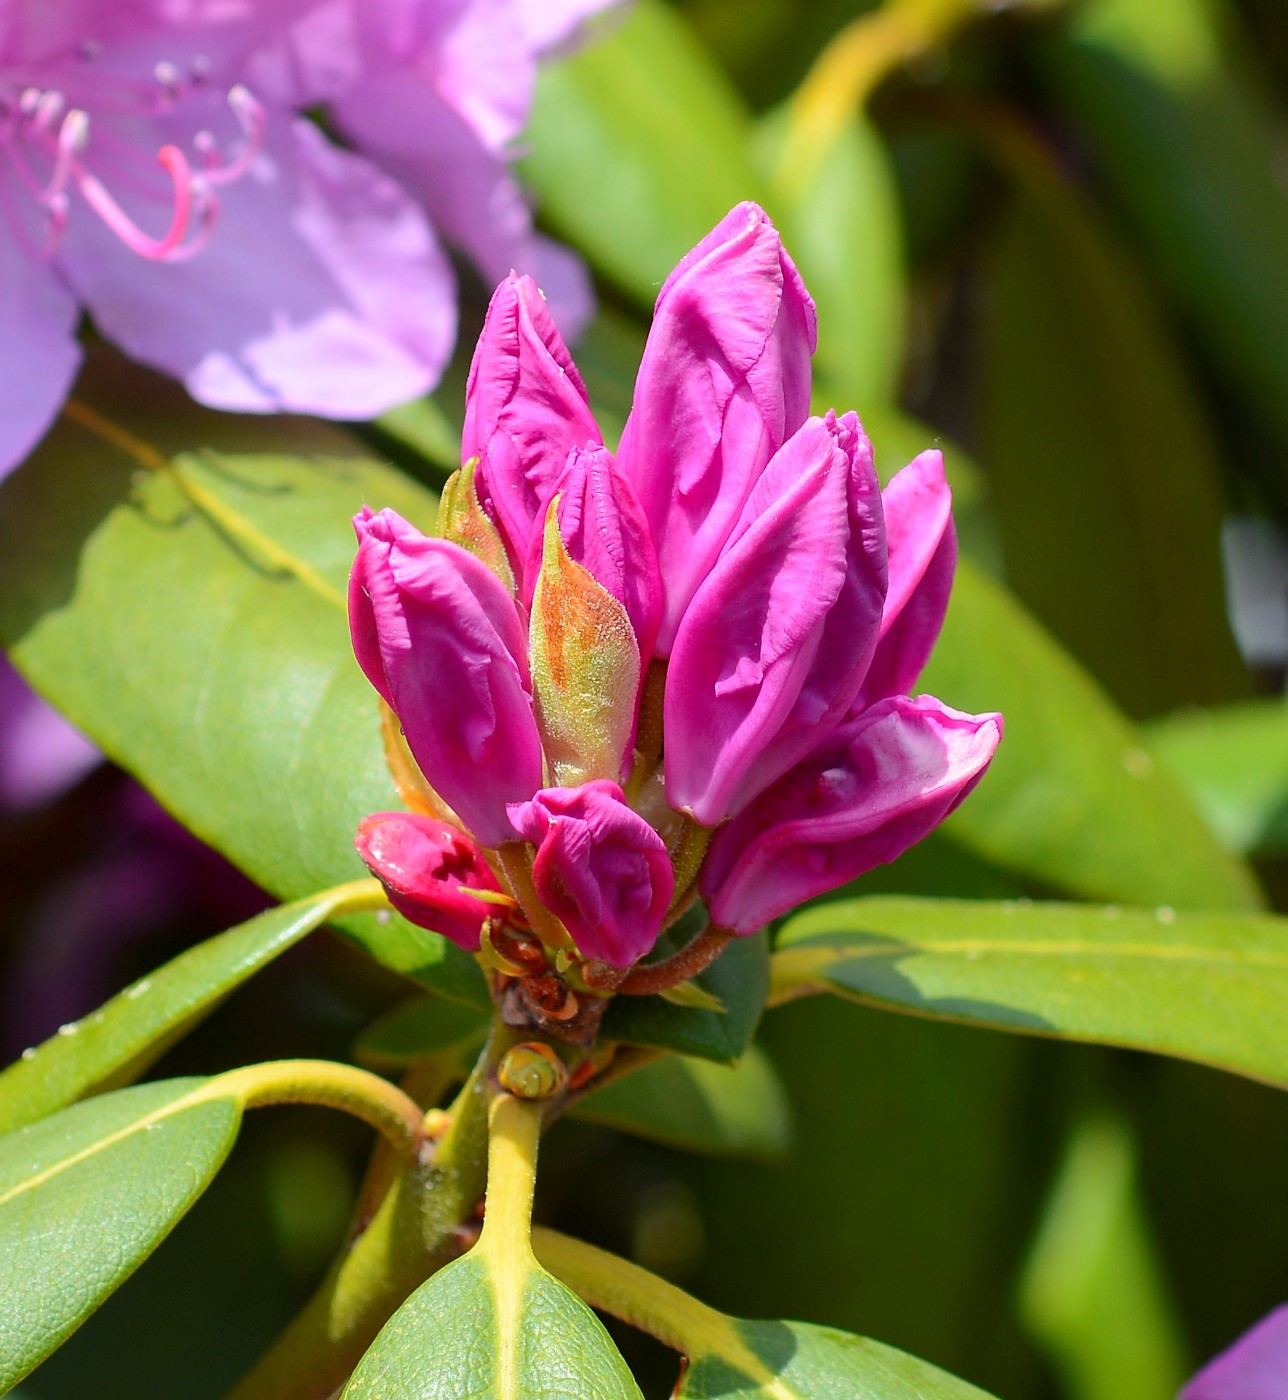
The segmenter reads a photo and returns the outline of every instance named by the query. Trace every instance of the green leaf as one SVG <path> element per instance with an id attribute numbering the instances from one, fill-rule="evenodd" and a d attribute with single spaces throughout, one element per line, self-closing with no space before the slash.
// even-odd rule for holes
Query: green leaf
<path id="1" fill-rule="evenodd" d="M 390 1071 L 409 1067 L 422 1060 L 482 1039 L 487 1027 L 487 1016 L 474 1008 L 448 1002 L 436 997 L 415 997 L 398 1005 L 365 1028 L 356 1041 L 354 1051 L 359 1061 L 377 1070 Z"/>
<path id="2" fill-rule="evenodd" d="M 0 1393 L 14 1385 L 69 1336 L 115 1290 L 159 1244 L 209 1184 L 234 1143 L 242 1110 L 236 1093 L 199 1078 L 138 1086 L 82 1103 L 0 1140 L 0 1274 L 7 1282 L 0 1296 Z"/>
<path id="3" fill-rule="evenodd" d="M 775 999 L 782 1000 L 811 991 L 831 991 L 867 1004 L 1030 1034 L 1124 1046 L 1207 1064 L 1288 1088 L 1288 918 L 1220 913 L 1182 914 L 1164 906 L 1155 911 L 1013 901 L 998 903 L 902 898 L 876 898 L 832 903 L 793 916 L 781 931 L 773 962 Z"/>
<path id="4" fill-rule="evenodd" d="M 1061 890 L 1089 899 L 1210 909 L 1258 907 L 1261 898 L 1248 868 L 1223 850 L 1171 774 L 1154 765 L 1140 737 L 1091 679 L 1005 590 L 964 559 L 960 563 L 945 627 L 920 687 L 963 711 L 1002 711 L 1006 734 L 988 774 L 944 827 L 945 832 L 994 863 Z"/>
<path id="5" fill-rule="evenodd" d="M 735 1156 L 773 1157 L 782 1155 L 790 1145 L 792 1133 L 791 1108 L 771 1062 L 758 1047 L 753 1045 L 735 1068 L 700 1060 L 667 1055 L 597 1091 L 592 1080 L 587 1098 L 577 1101 L 572 1116 L 688 1151 Z"/>
<path id="6" fill-rule="evenodd" d="M 1140 274 L 1086 205 L 1044 159 L 1026 154 L 1007 161 L 1024 185 L 989 247 L 982 300 L 981 451 L 994 486 L 992 501 L 1003 539 L 1008 583 L 1133 715 L 1157 714 L 1183 703 L 1207 703 L 1243 695 L 1248 683 L 1224 613 L 1219 525 L 1226 506 L 1219 451 L 1189 376 Z"/>
<path id="7" fill-rule="evenodd" d="M 344 1400 L 461 1400 L 466 1396 L 492 1400 L 564 1400 L 573 1395 L 603 1400 L 642 1400 L 640 1392 L 602 1324 L 576 1296 L 535 1263 L 526 1249 L 513 1257 L 475 1250 L 441 1270 L 420 1287 L 384 1327 L 343 1391 Z"/>
<path id="8" fill-rule="evenodd" d="M 1283 186 L 1279 122 L 1256 73 L 1255 56 L 1239 45 L 1237 7 L 1217 0 L 1093 0 L 1072 10 L 1063 32 L 1042 50 L 1048 75 L 1111 185 L 1115 200 L 1147 248 L 1152 266 L 1163 276 L 1205 338 L 1228 384 L 1288 442 L 1288 243 L 1288 197 Z M 1284 503 L 1284 483 L 1273 454 L 1249 454 L 1244 461 Z"/>
<path id="9" fill-rule="evenodd" d="M 165 457 L 153 446 L 110 441 L 110 435 L 147 430 L 186 443 L 280 442 L 300 437 L 298 426 L 175 409 L 176 388 L 144 376 L 142 403 L 134 375 L 122 381 L 111 364 L 91 366 L 78 391 L 93 402 L 112 402 L 111 422 L 96 431 L 63 419 L 33 459 L 0 489 L 0 639 L 30 680 L 113 758 L 141 779 L 176 816 L 281 899 L 296 899 L 363 874 L 351 837 L 362 815 L 400 805 L 384 763 L 376 697 L 351 658 L 344 592 L 354 549 L 350 517 L 363 503 L 392 506 L 423 526 L 433 523 L 435 497 L 394 470 L 352 456 L 323 458 L 209 451 Z M 484 983 L 469 955 L 393 915 L 346 917 L 340 925 L 384 964 L 459 999 L 486 1001 Z"/>
<path id="10" fill-rule="evenodd" d="M 718 999 L 725 1008 L 722 1012 L 677 1005 L 658 996 L 616 996 L 603 1016 L 604 1039 L 665 1049 L 725 1064 L 735 1064 L 747 1050 L 764 1006 L 768 988 L 768 942 L 763 932 L 750 938 L 734 940 L 712 966 L 693 980 L 704 990 Z M 662 952 L 671 950 L 662 944 Z"/>
<path id="11" fill-rule="evenodd" d="M 799 1322 L 726 1320 L 727 1327 L 711 1337 L 708 1347 L 694 1354 L 675 1394 L 676 1400 L 989 1400 L 984 1392 L 923 1361 L 885 1345 L 834 1329 Z"/>
<path id="12" fill-rule="evenodd" d="M 186 951 L 155 972 L 137 981 L 84 1020 L 68 1025 L 0 1073 L 0 1134 L 22 1127 L 92 1093 L 120 1085 L 143 1074 L 165 1049 L 253 974 L 326 921 L 353 892 L 342 887 L 296 903 L 276 908 Z"/>
<path id="13" fill-rule="evenodd" d="M 1064 1378 L 1071 1400 L 1174 1400 L 1189 1371 L 1136 1180 L 1135 1146 L 1125 1122 L 1098 1116 L 1081 1122 L 1071 1137 L 1021 1282 L 1021 1309 L 1029 1329 L 1043 1343 Z"/>
<path id="14" fill-rule="evenodd" d="M 1288 706 L 1281 700 L 1265 700 L 1205 711 L 1186 711 L 1153 724 L 1146 731 L 1152 751 L 1175 773 L 1220 839 L 1232 852 L 1280 855 L 1288 852 Z"/>
<path id="15" fill-rule="evenodd" d="M 521 164 L 525 179 L 537 193 L 544 221 L 578 247 L 603 274 L 650 308 L 662 282 L 682 256 L 739 201 L 758 197 L 758 180 L 746 152 L 750 121 L 741 101 L 680 14 L 660 0 L 638 0 L 618 30 L 565 61 L 543 66 L 527 134 L 531 150 Z"/>

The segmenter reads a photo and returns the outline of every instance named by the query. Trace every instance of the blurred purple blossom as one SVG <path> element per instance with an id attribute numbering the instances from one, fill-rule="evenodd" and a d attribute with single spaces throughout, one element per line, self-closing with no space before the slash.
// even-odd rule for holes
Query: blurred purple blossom
<path id="1" fill-rule="evenodd" d="M 96 748 L 32 690 L 4 656 L 0 654 L 0 812 L 25 810 L 52 800 L 90 771 L 102 758 Z"/>
<path id="2" fill-rule="evenodd" d="M 1285 1400 L 1288 1395 L 1288 1303 L 1270 1313 L 1205 1366 L 1183 1390 L 1177 1400 Z"/>
<path id="3" fill-rule="evenodd" d="M 581 23 L 611 0 L 223 0 L 62 0 L 0 0 L 0 326 L 7 344 L 22 346 L 22 374 L 7 373 L 0 397 L 0 475 L 14 466 L 43 434 L 70 388 L 81 358 L 75 334 L 82 305 L 103 334 L 132 356 L 181 379 L 199 401 L 240 412 L 299 411 L 340 418 L 368 418 L 434 387 L 456 339 L 456 284 L 439 236 L 463 248 L 491 282 L 515 267 L 537 276 L 566 332 L 575 329 L 589 309 L 588 283 L 574 255 L 534 235 L 529 207 L 505 160 L 528 115 L 539 57 L 572 41 Z M 345 150 L 298 112 L 326 105 Z"/>

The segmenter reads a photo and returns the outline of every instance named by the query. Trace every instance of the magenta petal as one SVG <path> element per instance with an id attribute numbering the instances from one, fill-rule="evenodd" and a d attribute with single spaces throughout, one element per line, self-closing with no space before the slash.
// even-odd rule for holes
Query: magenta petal
<path id="1" fill-rule="evenodd" d="M 952 585 L 957 555 L 956 536 L 951 513 L 951 494 L 945 478 L 941 453 L 934 449 L 921 454 L 890 481 L 883 494 L 889 562 L 889 586 L 881 622 L 880 640 L 862 688 L 868 704 L 887 695 L 909 694 L 915 686 L 941 630 Z"/>
<path id="2" fill-rule="evenodd" d="M 771 221 L 755 204 L 740 204 L 682 260 L 661 289 L 637 380 L 633 407 L 622 440 L 619 461 L 639 494 L 657 545 L 666 596 L 658 646 L 660 655 L 669 654 L 682 615 L 730 534 L 755 481 L 778 448 L 802 425 L 808 412 L 811 356 L 817 339 L 814 306 Z"/>
<path id="3" fill-rule="evenodd" d="M 518 832 L 538 848 L 532 876 L 542 902 L 563 921 L 582 955 L 621 968 L 628 967 L 653 948 L 671 900 L 675 880 L 669 856 L 659 834 L 626 804 L 622 790 L 612 781 L 595 780 L 575 788 L 550 788 L 537 793 L 530 802 L 512 805 L 509 813 Z"/>
<path id="4" fill-rule="evenodd" d="M 670 804 L 712 827 L 730 816 L 809 751 L 850 706 L 872 652 L 885 588 L 884 557 L 879 497 L 869 449 L 852 414 L 839 421 L 830 415 L 808 421 L 775 456 L 751 495 L 725 552 L 695 595 L 677 634 L 668 672 L 664 705 L 666 790 Z"/>
<path id="5" fill-rule="evenodd" d="M 354 520 L 360 545 L 350 580 L 349 610 L 354 652 L 366 676 L 398 716 L 410 748 L 427 780 L 479 841 L 490 847 L 514 839 L 505 804 L 525 800 L 542 784 L 542 753 L 529 690 L 524 627 L 512 598 L 487 566 L 455 544 L 424 536 L 390 509 L 375 515 L 365 512 Z"/>
<path id="6" fill-rule="evenodd" d="M 930 697 L 890 697 L 845 722 L 819 748 L 713 836 L 700 882 L 714 922 L 745 935 L 802 903 L 895 858 L 937 826 L 966 795 L 986 770 L 1002 734 L 1000 715 L 971 716 L 949 709 Z"/>
<path id="7" fill-rule="evenodd" d="M 354 844 L 364 862 L 383 884 L 393 906 L 413 923 L 443 935 L 471 953 L 479 949 L 482 923 L 497 907 L 470 894 L 470 889 L 496 893 L 500 890 L 478 846 L 454 826 L 427 816 L 406 812 L 387 812 L 370 815 L 360 823 Z"/>
<path id="8" fill-rule="evenodd" d="M 462 444 L 462 459 L 479 458 L 480 494 L 489 506 L 507 542 L 517 575 L 522 571 L 532 534 L 540 532 L 542 510 L 552 494 L 554 483 L 574 448 L 599 444 L 601 436 L 588 406 L 584 386 L 540 293 L 531 277 L 511 275 L 495 291 L 469 372 Z"/>
<path id="9" fill-rule="evenodd" d="M 1200 1371 L 1181 1392 L 1177 1400 L 1284 1400 L 1288 1393 L 1288 1305 L 1283 1305 L 1264 1318 Z"/>
<path id="10" fill-rule="evenodd" d="M 561 536 L 571 558 L 586 568 L 626 609 L 639 646 L 641 673 L 649 664 L 661 614 L 662 590 L 656 553 L 643 510 L 630 483 L 617 467 L 610 452 L 602 446 L 573 451 L 553 490 L 559 501 L 557 516 Z M 541 563 L 544 532 L 534 528 L 525 573 L 525 601 L 529 601 Z"/>

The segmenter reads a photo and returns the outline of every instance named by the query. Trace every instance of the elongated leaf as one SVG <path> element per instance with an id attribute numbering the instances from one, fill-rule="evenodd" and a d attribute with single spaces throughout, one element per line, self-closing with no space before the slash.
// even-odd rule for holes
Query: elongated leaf
<path id="1" fill-rule="evenodd" d="M 678 13 L 660 0 L 638 0 L 618 31 L 567 60 L 543 67 L 528 133 L 531 151 L 522 164 L 525 177 L 537 192 L 545 218 L 559 232 L 575 243 L 602 272 L 646 307 L 651 306 L 663 280 L 680 257 L 740 200 L 758 197 L 759 182 L 746 151 L 751 122 L 739 98 Z"/>
<path id="2" fill-rule="evenodd" d="M 1237 8 L 1220 0 L 1094 0 L 1071 11 L 1069 25 L 1043 52 L 1049 77 L 1093 147 L 1095 158 L 1152 259 L 1207 340 L 1231 388 L 1288 441 L 1288 252 L 1288 200 L 1283 185 L 1279 138 L 1270 107 L 1259 90 L 1251 54 L 1226 41 L 1238 33 Z M 1285 501 L 1282 476 L 1266 453 L 1264 484 Z"/>
<path id="3" fill-rule="evenodd" d="M 344 1390 L 345 1400 L 458 1400 L 475 1396 L 492 1400 L 561 1400 L 576 1395 L 602 1400 L 642 1400 L 637 1386 L 601 1323 L 583 1303 L 528 1256 L 502 1262 L 477 1250 L 443 1269 L 415 1292 L 383 1329 Z"/>
<path id="4" fill-rule="evenodd" d="M 988 1400 L 985 1392 L 925 1362 L 877 1342 L 829 1328 L 796 1322 L 727 1320 L 728 1331 L 712 1338 L 710 1347 L 690 1357 L 690 1364 L 676 1392 L 676 1400 Z"/>
<path id="5" fill-rule="evenodd" d="M 617 996 L 609 1006 L 603 1021 L 603 1038 L 671 1050 L 724 1064 L 734 1064 L 747 1051 L 764 1006 L 768 985 L 768 943 L 763 933 L 750 938 L 734 940 L 714 964 L 694 981 L 723 1004 L 723 1012 L 678 1005 L 657 996 L 639 997 Z"/>
<path id="6" fill-rule="evenodd" d="M 92 429 L 65 420 L 0 493 L 0 638 L 32 682 L 191 828 L 277 896 L 291 900 L 364 874 L 351 835 L 363 814 L 400 805 L 385 767 L 375 697 L 351 658 L 345 610 L 346 579 L 354 548 L 349 517 L 364 502 L 395 507 L 424 525 L 432 522 L 435 498 L 395 471 L 361 459 L 291 457 L 261 453 L 160 455 L 154 448 L 120 439 L 120 427 L 191 442 L 280 442 L 287 428 L 191 411 L 171 421 L 175 389 L 146 377 L 147 402 L 135 402 L 109 366 L 98 366 L 77 391 L 95 402 L 111 402 L 111 421 Z M 476 967 L 459 949 L 394 917 L 362 915 L 342 925 L 383 963 L 463 999 L 486 995 Z"/>
<path id="7" fill-rule="evenodd" d="M 1151 725 L 1146 731 L 1152 751 L 1176 774 L 1214 830 L 1230 850 L 1241 853 L 1281 854 L 1288 851 L 1288 706 L 1276 699 L 1204 711 L 1187 711 Z"/>
<path id="8" fill-rule="evenodd" d="M 753 1045 L 735 1069 L 703 1060 L 666 1056 L 600 1090 L 594 1090 L 572 1110 L 573 1116 L 685 1150 L 731 1156 L 778 1156 L 785 1152 L 791 1141 L 791 1112 L 784 1091 L 769 1059 Z"/>
<path id="9" fill-rule="evenodd" d="M 178 956 L 159 970 L 132 985 L 84 1020 L 67 1026 L 0 1074 L 0 1133 L 32 1123 L 88 1094 L 141 1075 L 176 1037 L 209 1012 L 244 981 L 328 919 L 348 892 L 337 890 L 267 912 Z"/>
<path id="10" fill-rule="evenodd" d="M 1112 1400 L 1129 1395 L 1135 1400 L 1174 1400 L 1189 1370 L 1136 1180 L 1136 1148 L 1126 1123 L 1102 1117 L 1083 1119 L 1072 1134 L 1022 1279 L 1021 1306 L 1027 1325 L 1049 1353 L 1066 1382 L 1071 1400 Z"/>
<path id="11" fill-rule="evenodd" d="M 1288 920 L 1279 917 L 1214 913 L 1198 914 L 1038 903 L 877 898 L 833 903 L 797 914 L 783 927 L 772 965 L 777 998 L 823 989 L 874 1005 L 1027 1033 L 1124 1046 L 1196 1061 L 1288 1088 Z"/>
<path id="12" fill-rule="evenodd" d="M 241 1107 L 234 1093 L 218 1091 L 206 1080 L 190 1079 L 138 1086 L 86 1102 L 0 1139 L 0 1278 L 0 1393 L 15 1384 L 72 1333 L 151 1253 L 208 1185 L 232 1147 L 240 1123 Z"/>
<path id="13" fill-rule="evenodd" d="M 794 1322 L 744 1320 L 722 1314 L 635 1265 L 547 1229 L 533 1231 L 533 1243 L 540 1260 L 597 1306 L 647 1329 L 683 1354 L 688 1361 L 674 1394 L 677 1400 L 986 1400 L 984 1393 L 930 1365 L 884 1345 L 833 1329 Z"/>
<path id="14" fill-rule="evenodd" d="M 920 687 L 958 708 L 970 711 L 1001 710 L 1006 722 L 1005 738 L 987 775 L 945 827 L 945 832 L 998 864 L 1084 898 L 1196 908 L 1254 908 L 1261 899 L 1249 869 L 1222 849 L 1173 777 L 1154 765 L 1139 736 L 1094 683 L 1005 590 L 963 559 L 960 563 L 945 628 Z"/>
<path id="15" fill-rule="evenodd" d="M 1133 714 L 1150 716 L 1183 704 L 1237 698 L 1248 684 L 1223 610 L 1219 526 L 1225 507 L 1220 456 L 1193 385 L 1138 272 L 1094 215 L 1040 157 L 1010 161 L 1026 184 L 992 243 L 987 261 L 981 387 L 983 440 L 1012 588 Z"/>

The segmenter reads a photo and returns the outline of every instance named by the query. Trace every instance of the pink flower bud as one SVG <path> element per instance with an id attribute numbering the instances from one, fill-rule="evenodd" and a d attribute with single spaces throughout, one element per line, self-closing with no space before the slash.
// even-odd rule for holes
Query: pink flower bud
<path id="1" fill-rule="evenodd" d="M 605 447 L 591 447 L 573 451 L 554 488 L 559 530 L 570 558 L 585 567 L 597 581 L 625 607 L 638 643 L 642 670 L 651 660 L 661 614 L 662 587 L 654 543 L 636 493 Z M 534 528 L 525 571 L 529 601 L 542 563 L 543 533 Z"/>
<path id="2" fill-rule="evenodd" d="M 627 805 L 621 788 L 609 780 L 595 780 L 574 788 L 549 788 L 537 793 L 530 802 L 510 806 L 510 816 L 518 832 L 538 848 L 533 870 L 534 885 L 543 903 L 564 923 L 583 957 L 602 960 L 618 968 L 628 967 L 654 947 L 673 893 L 674 875 L 666 849 L 658 833 Z"/>
<path id="3" fill-rule="evenodd" d="M 861 690 L 867 704 L 888 695 L 910 694 L 930 656 L 943 624 L 955 570 L 957 547 L 951 511 L 951 493 L 945 478 L 941 454 L 936 450 L 924 452 L 892 478 L 882 494 L 890 574 L 878 645 Z"/>
<path id="4" fill-rule="evenodd" d="M 392 905 L 412 923 L 447 937 L 469 952 L 480 949 L 480 931 L 487 916 L 498 912 L 496 903 L 468 893 L 472 890 L 499 895 L 500 889 L 478 846 L 454 826 L 427 816 L 405 812 L 383 812 L 366 817 L 359 825 L 354 846 L 367 866 L 383 884 Z"/>
<path id="5" fill-rule="evenodd" d="M 853 413 L 840 418 L 811 418 L 777 453 L 750 496 L 724 552 L 697 592 L 680 626 L 668 670 L 665 699 L 665 776 L 669 803 L 711 827 L 734 814 L 819 743 L 820 736 L 841 720 L 857 693 L 875 646 L 886 586 L 884 541 L 880 497 L 869 445 Z"/>
<path id="6" fill-rule="evenodd" d="M 662 287 L 637 379 L 633 407 L 622 438 L 619 462 L 637 491 L 658 548 L 665 599 L 657 652 L 669 656 L 681 617 L 733 529 L 751 489 L 773 454 L 803 423 L 809 410 L 810 359 L 816 344 L 815 308 L 771 221 L 756 204 L 741 203 L 681 261 Z"/>
<path id="7" fill-rule="evenodd" d="M 700 882 L 714 923 L 747 935 L 801 903 L 896 858 L 936 827 L 971 790 L 990 762 L 1002 734 L 1001 715 L 972 716 L 947 708 L 929 696 L 888 698 L 846 720 L 815 751 L 761 795 L 755 803 L 713 835 Z"/>
<path id="8" fill-rule="evenodd" d="M 365 512 L 354 519 L 360 544 L 350 580 L 349 613 L 355 654 L 366 676 L 398 716 L 412 754 L 428 782 L 483 845 L 492 846 L 514 839 L 505 804 L 526 799 L 543 781 L 543 757 L 528 684 L 525 628 L 513 599 L 487 566 L 454 543 L 424 536 L 390 509 L 375 515 Z"/>
<path id="9" fill-rule="evenodd" d="M 540 537 L 546 503 L 572 449 L 602 441 L 587 402 L 584 385 L 533 279 L 512 273 L 494 292 L 468 375 L 461 459 L 479 458 L 477 488 L 506 542 L 517 575 L 522 571 L 533 529 Z"/>

